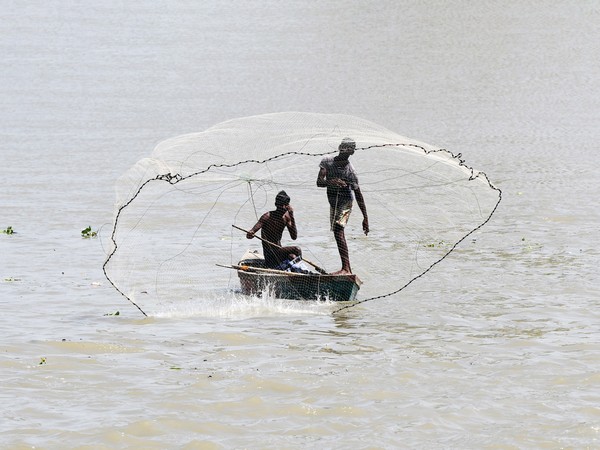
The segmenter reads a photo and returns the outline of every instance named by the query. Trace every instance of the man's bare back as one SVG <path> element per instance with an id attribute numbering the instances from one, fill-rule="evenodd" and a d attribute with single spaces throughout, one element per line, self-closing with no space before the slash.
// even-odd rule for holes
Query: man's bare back
<path id="1" fill-rule="evenodd" d="M 265 265 L 269 268 L 277 268 L 285 259 L 294 259 L 289 257 L 301 256 L 301 249 L 295 246 L 285 247 L 281 247 L 281 240 L 284 230 L 287 228 L 292 240 L 296 240 L 297 236 L 297 230 L 295 222 L 293 208 L 289 203 L 290 199 L 283 190 L 277 196 L 275 204 L 277 209 L 263 214 L 255 225 L 247 234 L 247 239 L 252 239 L 257 231 L 261 229 L 262 244 L 265 261 Z"/>

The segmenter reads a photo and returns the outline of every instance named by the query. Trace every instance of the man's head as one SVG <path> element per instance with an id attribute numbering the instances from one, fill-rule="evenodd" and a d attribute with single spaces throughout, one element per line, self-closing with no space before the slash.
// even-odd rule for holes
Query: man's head
<path id="1" fill-rule="evenodd" d="M 340 142 L 339 149 L 340 155 L 344 155 L 351 156 L 355 151 L 356 146 L 355 142 L 352 138 L 346 137 Z"/>
<path id="2" fill-rule="evenodd" d="M 278 207 L 283 207 L 289 205 L 290 201 L 290 198 L 285 191 L 281 190 L 277 195 L 275 199 L 275 206 Z"/>

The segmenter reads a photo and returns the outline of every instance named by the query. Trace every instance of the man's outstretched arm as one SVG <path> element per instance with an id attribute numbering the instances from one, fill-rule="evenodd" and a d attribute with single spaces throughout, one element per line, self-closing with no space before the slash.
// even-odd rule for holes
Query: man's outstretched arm
<path id="1" fill-rule="evenodd" d="M 257 231 L 261 229 L 264 223 L 269 217 L 269 213 L 267 212 L 268 213 L 264 213 L 251 230 L 248 231 L 247 236 L 246 234 L 247 239 L 252 239 Z"/>
<path id="2" fill-rule="evenodd" d="M 354 191 L 356 200 L 363 215 L 363 230 L 366 236 L 369 232 L 369 226 L 367 210 L 363 195 L 358 185 Z"/>

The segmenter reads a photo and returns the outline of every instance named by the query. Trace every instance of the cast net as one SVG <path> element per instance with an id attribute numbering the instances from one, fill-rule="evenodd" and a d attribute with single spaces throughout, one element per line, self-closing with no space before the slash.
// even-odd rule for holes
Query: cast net
<path id="1" fill-rule="evenodd" d="M 245 233 L 231 225 L 249 230 L 264 212 L 274 210 L 275 194 L 284 189 L 291 199 L 299 236 L 294 242 L 285 230 L 281 245 L 297 245 L 312 264 L 304 267 L 317 274 L 316 266 L 329 273 L 341 269 L 340 256 L 330 223 L 330 207 L 325 188 L 316 187 L 320 163 L 326 155 L 337 155 L 342 138 L 350 137 L 356 142 L 356 149 L 350 160 L 358 176 L 358 183 L 367 208 L 370 231 L 366 236 L 362 228 L 362 213 L 355 201 L 345 232 L 353 272 L 363 283 L 350 302 L 335 304 L 343 308 L 375 299 L 398 296 L 407 285 L 420 278 L 441 261 L 461 242 L 490 219 L 500 202 L 502 192 L 493 186 L 486 175 L 466 165 L 461 155 L 401 136 L 371 122 L 351 116 L 307 113 L 279 113 L 236 119 L 219 124 L 205 131 L 176 137 L 160 143 L 150 157 L 140 160 L 118 180 L 116 212 L 108 256 L 104 264 L 104 273 L 113 286 L 146 315 L 154 315 L 178 302 L 201 302 L 243 294 L 253 280 L 242 280 L 239 272 L 264 280 L 273 274 L 239 263 L 248 249 L 263 252 L 259 239 L 248 240 Z M 293 298 L 293 290 L 301 291 L 303 299 L 338 300 L 331 290 L 318 289 L 328 281 L 325 275 L 277 275 L 294 279 L 296 284 L 279 293 L 282 298 Z"/>

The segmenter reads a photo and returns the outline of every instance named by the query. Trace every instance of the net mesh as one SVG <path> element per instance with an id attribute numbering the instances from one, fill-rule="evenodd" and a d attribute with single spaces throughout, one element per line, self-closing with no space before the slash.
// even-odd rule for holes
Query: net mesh
<path id="1" fill-rule="evenodd" d="M 250 240 L 232 224 L 249 230 L 264 212 L 274 209 L 275 196 L 282 189 L 290 196 L 298 229 L 298 239 L 293 242 L 285 232 L 281 244 L 301 246 L 304 258 L 329 272 L 340 269 L 340 258 L 329 220 L 329 205 L 325 189 L 316 186 L 320 161 L 326 155 L 336 155 L 342 138 L 349 136 L 356 141 L 356 150 L 350 160 L 356 171 L 369 216 L 370 232 L 366 237 L 362 230 L 362 214 L 355 204 L 345 232 L 353 271 L 363 282 L 351 303 L 339 304 L 343 308 L 374 299 L 393 296 L 444 259 L 457 245 L 491 218 L 501 199 L 501 191 L 493 186 L 486 175 L 467 166 L 460 155 L 401 136 L 371 122 L 353 116 L 306 113 L 278 113 L 231 120 L 217 125 L 203 132 L 180 136 L 160 143 L 150 157 L 140 160 L 117 181 L 116 213 L 110 241 L 111 247 L 103 271 L 114 287 L 145 314 L 155 314 L 168 305 L 182 301 L 200 302 L 237 293 L 242 285 L 237 271 L 222 266 L 236 266 L 248 248 L 263 251 L 257 239 Z M 326 280 L 310 276 L 298 281 L 309 290 Z M 321 292 L 315 298 L 328 297 Z"/>

